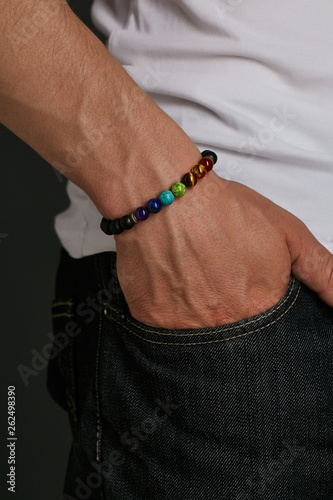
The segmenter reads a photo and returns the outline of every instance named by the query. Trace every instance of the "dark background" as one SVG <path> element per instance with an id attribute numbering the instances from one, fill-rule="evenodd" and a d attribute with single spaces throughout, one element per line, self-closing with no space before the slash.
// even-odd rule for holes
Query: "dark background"
<path id="1" fill-rule="evenodd" d="M 68 199 L 65 192 L 66 180 L 17 137 L 0 124 L 0 155 L 1 177 L 0 218 L 0 257 L 1 295 L 0 307 L 1 339 L 0 359 L 1 367 L 1 421 L 1 472 L 0 499 L 14 498 L 18 500 L 60 500 L 71 440 L 67 414 L 52 400 L 46 389 L 46 367 L 39 370 L 36 375 L 29 376 L 27 387 L 23 382 L 17 368 L 20 364 L 31 368 L 32 348 L 41 352 L 45 344 L 49 343 L 48 333 L 52 331 L 50 305 L 54 295 L 54 281 L 59 255 L 60 245 L 53 228 L 54 216 L 68 206 Z M 7 388 L 10 384 L 16 386 L 16 494 L 9 493 L 6 484 L 9 467 L 7 463 Z M 82 20 L 92 28 L 89 15 L 92 0 L 71 0 L 69 4 Z"/>

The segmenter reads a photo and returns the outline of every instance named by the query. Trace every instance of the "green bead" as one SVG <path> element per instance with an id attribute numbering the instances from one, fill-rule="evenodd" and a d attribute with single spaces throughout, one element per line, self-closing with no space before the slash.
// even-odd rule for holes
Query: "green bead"
<path id="1" fill-rule="evenodd" d="M 177 182 L 173 184 L 171 188 L 172 193 L 177 197 L 180 197 L 184 195 L 186 191 L 186 186 L 181 182 Z"/>

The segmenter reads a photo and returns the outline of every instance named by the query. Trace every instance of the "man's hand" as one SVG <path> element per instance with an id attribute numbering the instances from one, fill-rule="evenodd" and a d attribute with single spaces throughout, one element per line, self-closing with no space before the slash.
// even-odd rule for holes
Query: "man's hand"
<path id="1" fill-rule="evenodd" d="M 249 188 L 236 182 L 222 180 L 213 170 L 193 188 L 189 188 L 183 198 L 178 199 L 171 205 L 131 230 L 116 237 L 117 252 L 117 266 L 119 281 L 133 317 L 149 325 L 173 329 L 215 326 L 233 322 L 261 313 L 275 304 L 285 293 L 291 272 L 304 283 L 319 294 L 324 301 L 333 306 L 333 256 L 313 236 L 299 219 Z"/>
<path id="2" fill-rule="evenodd" d="M 198 149 L 179 126 L 158 107 L 134 82 L 98 39 L 77 19 L 64 0 L 0 0 L 1 13 L 0 26 L 0 120 L 48 161 L 88 194 L 102 214 L 108 218 L 117 218 L 144 202 L 143 196 L 152 196 L 177 180 L 196 163 L 200 156 Z M 133 317 L 149 324 L 173 328 L 211 326 L 235 321 L 261 312 L 279 300 L 286 288 L 290 271 L 333 307 L 332 257 L 296 218 L 245 186 L 220 179 L 213 171 L 172 205 L 132 230 L 117 237 L 118 271 L 121 284 Z"/>

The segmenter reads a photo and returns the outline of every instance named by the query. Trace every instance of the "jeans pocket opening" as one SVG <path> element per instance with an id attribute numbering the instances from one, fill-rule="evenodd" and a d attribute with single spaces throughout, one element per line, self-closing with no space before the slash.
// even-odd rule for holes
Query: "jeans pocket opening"
<path id="1" fill-rule="evenodd" d="M 115 323 L 119 330 L 125 331 L 134 335 L 142 340 L 158 344 L 187 345 L 193 345 L 225 341 L 245 336 L 264 329 L 280 320 L 292 307 L 295 303 L 300 293 L 301 285 L 298 279 L 291 275 L 286 292 L 278 302 L 267 310 L 259 314 L 236 322 L 210 327 L 191 329 L 170 329 L 159 327 L 154 327 L 137 320 L 131 316 L 130 312 L 119 309 L 110 304 L 105 304 L 105 315 L 107 319 Z"/>

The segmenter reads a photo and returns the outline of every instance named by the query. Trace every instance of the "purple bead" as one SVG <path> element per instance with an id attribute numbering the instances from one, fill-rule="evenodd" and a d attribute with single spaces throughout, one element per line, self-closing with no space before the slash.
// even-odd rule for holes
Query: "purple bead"
<path id="1" fill-rule="evenodd" d="M 138 221 L 143 221 L 147 219 L 149 215 L 149 211 L 144 207 L 142 206 L 136 209 L 134 213 Z"/>

